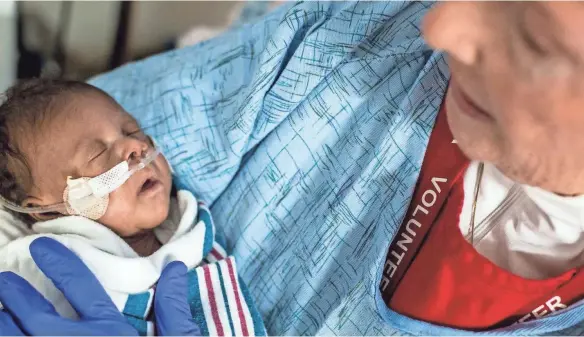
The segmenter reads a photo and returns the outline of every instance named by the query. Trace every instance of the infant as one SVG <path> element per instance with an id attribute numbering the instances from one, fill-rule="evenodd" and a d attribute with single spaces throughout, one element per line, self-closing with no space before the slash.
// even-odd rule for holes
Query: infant
<path id="1" fill-rule="evenodd" d="M 188 191 L 176 191 L 173 187 L 170 166 L 163 156 L 159 155 L 151 138 L 145 134 L 133 117 L 103 91 L 83 82 L 35 79 L 20 83 L 8 90 L 0 106 L 0 194 L 3 205 L 30 226 L 34 234 L 14 241 L 0 249 L 0 271 L 12 271 L 24 277 L 54 304 L 57 311 L 66 316 L 75 318 L 76 314 L 61 294 L 36 267 L 28 251 L 30 242 L 39 236 L 49 236 L 58 240 L 74 251 L 95 274 L 119 309 L 143 336 L 156 334 L 155 325 L 148 320 L 156 282 L 164 266 L 174 260 L 183 261 L 189 268 L 189 301 L 193 318 L 205 335 L 265 335 L 265 329 L 244 285 L 237 276 L 234 257 L 228 257 L 215 236 L 215 230 L 209 210 Z M 108 175 L 111 189 L 99 195 L 89 182 Z M 74 202 L 79 193 L 75 188 L 76 183 L 98 196 L 84 194 L 82 203 Z M 92 212 L 83 211 L 89 206 Z"/>

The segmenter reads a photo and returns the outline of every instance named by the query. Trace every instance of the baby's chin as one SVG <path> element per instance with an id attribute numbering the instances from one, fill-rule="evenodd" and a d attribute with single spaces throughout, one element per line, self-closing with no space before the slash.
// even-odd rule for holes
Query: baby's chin
<path id="1" fill-rule="evenodd" d="M 148 230 L 153 229 L 161 225 L 168 217 L 169 211 L 169 207 L 165 207 L 161 209 L 152 209 L 145 211 L 141 214 L 137 216 L 137 220 L 136 225 L 138 230 Z"/>
<path id="2" fill-rule="evenodd" d="M 168 218 L 169 209 L 168 205 L 158 205 L 144 209 L 139 207 L 132 212 L 134 214 L 110 214 L 106 213 L 99 221 L 101 223 L 123 237 L 133 236 L 142 232 L 154 229 L 161 225 Z"/>

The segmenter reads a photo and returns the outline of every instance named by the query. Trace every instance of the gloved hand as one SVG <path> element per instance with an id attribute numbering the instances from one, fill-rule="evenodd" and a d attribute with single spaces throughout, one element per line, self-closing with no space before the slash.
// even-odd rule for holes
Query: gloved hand
<path id="1" fill-rule="evenodd" d="M 0 327 L 2 334 L 50 335 L 54 336 L 73 335 L 137 335 L 137 331 L 131 326 L 117 309 L 101 285 L 92 273 L 76 255 L 64 246 L 56 241 L 48 238 L 39 238 L 32 242 L 29 249 L 33 259 L 40 269 L 65 296 L 80 316 L 80 320 L 77 321 L 61 317 L 56 311 L 52 304 L 48 301 L 26 281 L 19 276 L 11 272 L 0 273 L 0 301 L 4 304 L 3 322 L 9 322 Z M 7 312 L 13 319 L 13 325 L 8 318 Z"/>
<path id="2" fill-rule="evenodd" d="M 47 238 L 40 238 L 33 241 L 29 248 L 33 259 L 39 268 L 55 285 L 64 295 L 80 316 L 80 320 L 73 320 L 61 317 L 50 303 L 24 279 L 11 272 L 0 273 L 0 299 L 6 311 L 0 311 L 0 335 L 51 335 L 55 336 L 74 335 L 137 335 L 137 331 L 131 326 L 117 309 L 99 282 L 83 262 L 72 252 L 57 241 Z M 163 296 L 158 296 L 158 303 L 155 307 L 155 314 L 163 328 L 159 332 L 168 331 L 176 335 L 198 332 L 198 328 L 191 318 L 190 310 L 184 311 L 188 306 L 186 294 L 186 266 L 178 261 L 168 265 L 162 273 L 157 291 L 162 291 Z M 172 316 L 156 313 L 157 308 L 161 310 L 169 310 Z"/>
<path id="3" fill-rule="evenodd" d="M 188 297 L 188 287 L 187 268 L 185 264 L 181 262 L 176 261 L 168 264 L 163 271 L 157 285 L 154 300 L 154 309 L 157 332 L 159 336 L 200 336 L 201 332 L 198 326 L 192 319 L 190 307 L 187 301 Z"/>

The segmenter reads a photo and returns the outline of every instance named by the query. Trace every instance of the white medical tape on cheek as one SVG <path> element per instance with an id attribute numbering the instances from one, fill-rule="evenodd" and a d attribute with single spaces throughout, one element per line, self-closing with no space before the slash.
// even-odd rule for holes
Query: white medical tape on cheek
<path id="1" fill-rule="evenodd" d="M 122 185 L 128 179 L 124 177 L 129 171 L 129 165 L 127 161 L 124 161 L 117 165 L 113 168 L 103 174 L 89 180 L 88 183 L 92 190 L 93 194 L 99 197 L 102 196 L 107 195 Z"/>
<path id="2" fill-rule="evenodd" d="M 102 174 L 93 178 L 89 178 L 85 177 L 77 179 L 72 179 L 68 176 L 67 185 L 63 194 L 63 198 L 68 213 L 72 215 L 80 215 L 95 220 L 97 220 L 103 216 L 107 210 L 109 202 L 109 194 L 121 186 L 129 179 L 131 175 L 149 165 L 161 153 L 156 148 L 136 164 L 131 169 L 128 161 L 124 161 Z"/>
<path id="3" fill-rule="evenodd" d="M 103 216 L 107 210 L 109 202 L 109 194 L 123 184 L 129 177 L 129 165 L 127 161 L 122 162 L 106 172 L 93 178 L 86 178 L 72 179 L 68 178 L 66 187 L 63 196 L 67 210 L 71 215 L 80 215 L 95 220 L 97 220 Z"/>
<path id="4" fill-rule="evenodd" d="M 100 197 L 90 194 L 81 197 L 81 191 L 85 191 L 89 188 L 87 184 L 90 178 L 81 178 L 77 179 L 68 179 L 67 183 L 68 185 L 64 191 L 63 198 L 67 211 L 71 215 L 78 215 L 86 217 L 93 220 L 97 220 L 103 216 L 107 210 L 109 202 L 109 194 Z M 72 191 L 77 192 L 76 198 L 71 196 Z"/>

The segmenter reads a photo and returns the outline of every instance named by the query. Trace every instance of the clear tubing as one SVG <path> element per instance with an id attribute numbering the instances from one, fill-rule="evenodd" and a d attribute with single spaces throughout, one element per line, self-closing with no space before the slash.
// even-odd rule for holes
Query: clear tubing
<path id="1" fill-rule="evenodd" d="M 128 159 L 127 166 L 124 173 L 116 177 L 115 181 L 107 184 L 108 188 L 104 189 L 102 184 L 92 184 L 92 180 L 97 180 L 97 177 L 89 180 L 88 185 L 92 187 L 93 194 L 98 197 L 104 196 L 112 192 L 118 188 L 124 183 L 135 173 L 140 170 L 144 168 L 154 160 L 160 153 L 159 149 L 154 149 L 152 152 L 148 153 L 145 157 L 141 158 L 138 162 L 130 163 Z"/>
<path id="2" fill-rule="evenodd" d="M 0 205 L 8 209 L 16 212 L 29 214 L 38 213 L 52 213 L 57 212 L 61 213 L 66 210 L 65 203 L 60 203 L 51 205 L 31 207 L 26 207 L 20 206 L 6 199 L 0 195 Z"/>
<path id="3" fill-rule="evenodd" d="M 67 209 L 64 202 L 56 204 L 50 205 L 30 207 L 25 207 L 18 205 L 13 202 L 6 199 L 0 195 L 0 205 L 10 210 L 21 213 L 30 214 L 55 213 L 55 212 L 66 213 Z M 159 149 L 155 149 L 145 157 L 140 159 L 140 160 L 137 164 L 129 165 L 128 171 L 121 176 L 117 181 L 114 188 L 112 188 L 106 193 L 109 193 L 118 188 L 130 178 L 136 172 L 144 168 L 154 160 L 160 153 Z"/>

